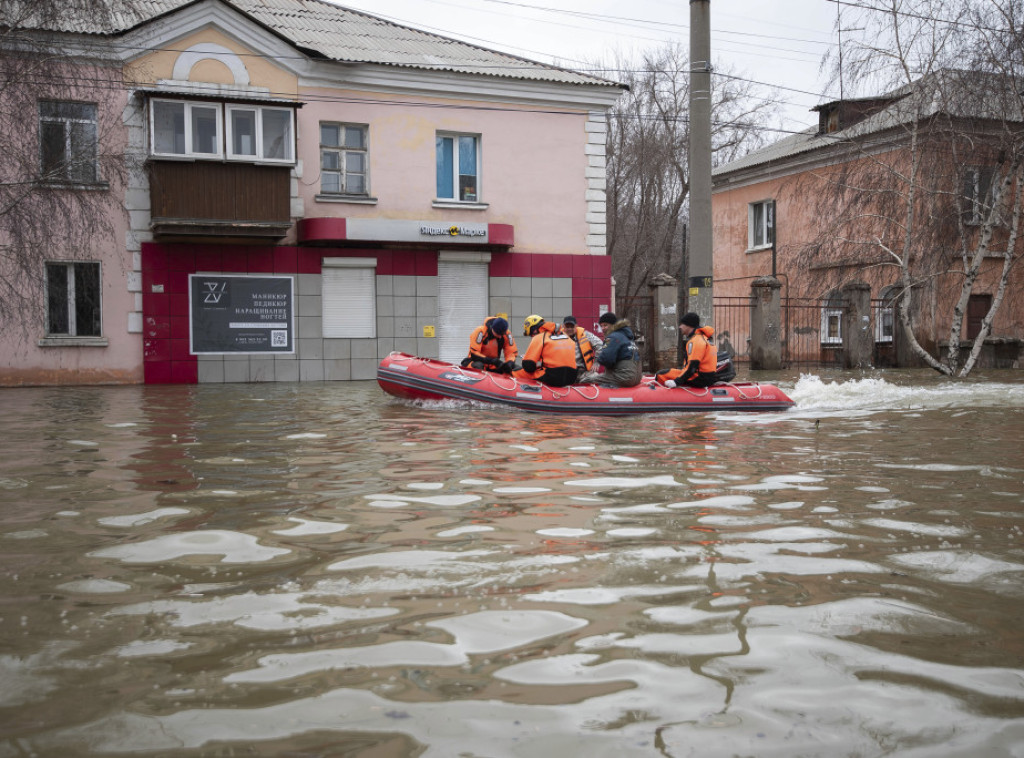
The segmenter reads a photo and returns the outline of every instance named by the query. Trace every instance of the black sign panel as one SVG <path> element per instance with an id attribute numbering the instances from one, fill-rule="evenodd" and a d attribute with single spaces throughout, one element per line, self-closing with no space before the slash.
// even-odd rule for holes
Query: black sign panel
<path id="1" fill-rule="evenodd" d="M 293 278 L 280 276 L 244 276 L 192 274 L 190 278 L 190 351 L 194 354 L 253 353 L 294 353 Z"/>

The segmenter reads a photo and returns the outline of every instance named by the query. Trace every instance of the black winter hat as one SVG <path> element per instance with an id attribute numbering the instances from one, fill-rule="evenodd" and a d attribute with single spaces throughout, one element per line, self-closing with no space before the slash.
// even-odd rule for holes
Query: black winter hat
<path id="1" fill-rule="evenodd" d="M 679 323 L 683 324 L 695 329 L 700 327 L 700 319 L 699 315 L 693 312 L 688 312 L 681 317 Z"/>
<path id="2" fill-rule="evenodd" d="M 613 324 L 617 323 L 618 319 L 616 315 L 612 312 L 606 312 L 599 317 L 599 323 L 604 324 Z"/>

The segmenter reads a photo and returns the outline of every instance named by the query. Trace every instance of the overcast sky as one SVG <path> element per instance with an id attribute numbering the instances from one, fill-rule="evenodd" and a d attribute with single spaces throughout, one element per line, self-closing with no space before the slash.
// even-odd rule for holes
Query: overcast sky
<path id="1" fill-rule="evenodd" d="M 614 52 L 630 54 L 678 41 L 689 46 L 689 0 L 451 0 L 335 0 L 338 4 L 371 13 L 389 20 L 536 60 L 589 71 L 591 60 L 610 60 Z M 783 128 L 797 131 L 818 122 L 810 107 L 839 96 L 826 90 L 827 79 L 819 73 L 823 54 L 836 46 L 837 3 L 827 0 L 711 0 L 712 58 L 717 64 L 726 64 L 735 74 L 778 87 Z M 614 73 L 602 74 L 614 79 Z"/>

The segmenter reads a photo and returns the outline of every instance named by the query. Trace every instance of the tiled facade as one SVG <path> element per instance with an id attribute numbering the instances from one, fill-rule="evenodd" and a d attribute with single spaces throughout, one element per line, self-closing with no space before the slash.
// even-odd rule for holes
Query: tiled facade
<path id="1" fill-rule="evenodd" d="M 172 245 L 144 243 L 141 252 L 144 322 L 144 370 L 146 383 L 194 383 L 373 380 L 379 360 L 395 350 L 428 357 L 438 357 L 437 337 L 425 337 L 425 327 L 434 327 L 438 319 L 438 252 L 311 248 Z M 228 274 L 268 274 L 294 276 L 296 349 L 293 354 L 191 355 L 189 348 L 189 275 L 196 272 Z M 494 253 L 489 264 L 489 312 L 508 314 L 514 330 L 532 312 L 558 320 L 572 312 L 587 328 L 593 328 L 602 309 L 610 306 L 610 259 L 606 256 Z M 332 339 L 322 337 L 322 260 L 334 256 L 375 258 L 377 337 L 370 339 Z"/>

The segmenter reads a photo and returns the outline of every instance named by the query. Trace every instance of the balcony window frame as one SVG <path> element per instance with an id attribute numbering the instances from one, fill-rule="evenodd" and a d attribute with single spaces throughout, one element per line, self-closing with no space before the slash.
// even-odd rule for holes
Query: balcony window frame
<path id="1" fill-rule="evenodd" d="M 295 112 L 293 108 L 276 106 L 236 103 L 224 103 L 224 134 L 226 159 L 239 162 L 281 165 L 294 165 L 296 148 L 295 141 Z M 288 145 L 288 156 L 284 158 L 266 157 L 265 152 L 266 125 L 264 115 L 271 112 L 285 112 L 288 116 L 287 138 L 284 143 Z M 250 154 L 235 152 L 234 147 L 235 138 L 233 112 L 250 111 L 254 113 L 254 152 Z"/>
<path id="2" fill-rule="evenodd" d="M 151 98 L 149 102 L 149 119 L 150 157 L 168 159 L 223 160 L 225 152 L 224 121 L 224 113 L 223 104 L 218 102 L 167 98 Z M 183 152 L 158 152 L 156 108 L 160 104 L 178 105 L 182 106 L 183 129 L 182 138 Z M 201 109 L 213 110 L 216 115 L 216 153 L 195 152 L 193 142 L 194 123 L 193 112 Z M 176 131 L 174 139 L 178 139 Z"/>

